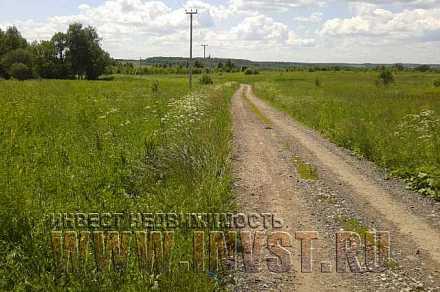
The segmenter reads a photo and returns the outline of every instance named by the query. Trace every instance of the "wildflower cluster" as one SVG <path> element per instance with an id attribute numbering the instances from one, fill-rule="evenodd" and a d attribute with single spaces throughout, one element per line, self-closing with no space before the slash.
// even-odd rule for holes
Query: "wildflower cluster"
<path id="1" fill-rule="evenodd" d="M 119 112 L 119 109 L 115 108 L 111 108 L 110 110 L 105 113 L 105 114 L 98 117 L 100 119 L 105 119 L 107 118 L 112 114 Z"/>
<path id="2" fill-rule="evenodd" d="M 418 140 L 419 143 L 428 144 L 432 143 L 435 129 L 438 129 L 440 125 L 440 121 L 433 110 L 425 110 L 417 114 L 409 114 L 405 116 L 398 126 L 398 129 L 395 133 L 396 136 L 402 138 L 406 138 L 410 135 Z"/>
<path id="3" fill-rule="evenodd" d="M 425 196 L 431 197 L 437 200 L 440 200 L 440 195 L 439 188 L 440 190 L 439 172 L 433 169 L 429 169 L 430 174 L 422 170 L 415 176 L 411 176 L 405 179 L 406 182 L 409 189 L 415 190 L 419 193 Z"/>
<path id="4" fill-rule="evenodd" d="M 207 96 L 203 94 L 200 93 L 196 94 L 188 95 L 178 99 L 171 99 L 168 105 L 169 110 L 167 112 L 161 119 L 161 124 L 166 125 L 167 130 L 173 133 L 184 130 L 189 130 L 194 128 L 195 124 L 201 122 L 206 115 L 208 108 L 207 100 Z"/>
<path id="5" fill-rule="evenodd" d="M 438 133 L 440 129 L 440 120 L 433 110 L 425 110 L 417 114 L 407 114 L 398 125 L 397 130 L 394 134 L 404 143 L 412 141 L 418 150 L 426 157 L 425 160 L 428 161 L 432 160 L 439 161 L 440 140 L 438 138 Z M 432 197 L 436 199 L 440 199 L 440 171 L 436 165 L 429 164 L 418 168 L 414 171 L 402 171 L 404 172 L 403 176 L 408 184 L 408 188 L 415 190 L 423 195 Z"/>

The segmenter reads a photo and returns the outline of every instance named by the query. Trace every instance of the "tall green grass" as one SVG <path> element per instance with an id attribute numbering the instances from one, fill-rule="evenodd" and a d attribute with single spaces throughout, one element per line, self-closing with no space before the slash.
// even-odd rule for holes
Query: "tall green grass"
<path id="1" fill-rule="evenodd" d="M 409 186 L 424 195 L 440 199 L 440 88 L 433 86 L 433 81 L 439 77 L 436 73 L 414 73 L 404 72 L 396 74 L 396 84 L 388 86 L 376 86 L 377 72 L 301 72 L 279 73 L 266 73 L 249 81 L 255 84 L 256 93 L 306 125 L 316 129 L 339 145 L 349 149 L 358 155 L 373 161 L 385 168 L 392 174 L 405 178 Z M 317 79 L 320 79 L 320 87 L 315 84 Z"/>
<path id="2" fill-rule="evenodd" d="M 152 278 L 139 272 L 135 265 L 123 273 L 106 275 L 91 273 L 78 277 L 59 277 L 50 247 L 50 227 L 45 218 L 51 213 L 68 212 L 96 213 L 105 212 L 223 212 L 232 211 L 229 160 L 231 131 L 229 104 L 235 85 L 198 88 L 192 96 L 187 94 L 185 78 L 159 78 L 159 91 L 151 92 L 152 79 L 127 79 L 104 82 L 72 81 L 32 81 L 26 82 L 0 81 L 0 157 L 0 290 L 32 291 L 36 290 L 105 291 L 112 290 L 129 291 L 148 290 L 156 285 L 163 290 L 197 291 L 212 290 L 215 284 L 205 275 L 183 272 L 164 274 Z M 191 255 L 191 234 L 182 230 L 177 234 L 175 256 L 180 258 Z"/>

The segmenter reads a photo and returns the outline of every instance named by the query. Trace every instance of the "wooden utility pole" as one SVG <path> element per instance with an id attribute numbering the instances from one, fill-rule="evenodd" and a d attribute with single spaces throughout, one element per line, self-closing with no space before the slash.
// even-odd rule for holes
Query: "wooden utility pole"
<path id="1" fill-rule="evenodd" d="M 204 48 L 204 59 L 206 59 L 206 47 L 209 47 L 207 46 L 209 45 L 205 44 L 200 45 Z"/>
<path id="2" fill-rule="evenodd" d="M 192 43 L 193 37 L 193 15 L 195 15 L 198 13 L 197 10 L 197 8 L 194 12 L 191 8 L 191 10 L 185 10 L 186 14 L 190 15 L 190 53 L 189 72 L 189 89 L 192 90 L 192 65 L 193 67 L 192 60 L 192 51 L 193 47 Z"/>
<path id="3" fill-rule="evenodd" d="M 138 71 L 139 73 L 137 74 L 141 75 L 142 63 L 142 57 L 140 57 L 139 60 L 139 67 Z"/>

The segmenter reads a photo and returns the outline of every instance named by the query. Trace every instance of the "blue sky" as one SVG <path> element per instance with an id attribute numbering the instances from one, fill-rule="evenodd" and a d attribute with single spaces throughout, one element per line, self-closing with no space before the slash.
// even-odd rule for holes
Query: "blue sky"
<path id="1" fill-rule="evenodd" d="M 148 0 L 19 0 L 14 1 L 0 0 L 0 27 L 4 29 L 12 24 L 16 26 L 29 41 L 48 39 L 55 31 L 65 31 L 69 23 L 77 21 L 95 26 L 103 39 L 103 47 L 116 58 L 134 58 L 154 56 L 188 56 L 188 18 L 184 12 L 184 8 L 197 7 L 200 13 L 195 20 L 195 55 L 201 55 L 203 50 L 198 47 L 198 43 L 209 43 L 208 53 L 216 57 L 231 57 L 259 60 L 319 62 L 364 62 L 387 63 L 403 62 L 426 63 L 440 63 L 440 0 L 353 0 L 347 1 L 325 0 Z"/>
<path id="2" fill-rule="evenodd" d="M 99 0 L 92 1 L 88 0 L 37 0 L 39 1 L 31 0 L 18 0 L 16 1 L 0 0 L 0 19 L 9 21 L 33 19 L 38 20 L 44 20 L 48 17 L 56 15 L 67 15 L 79 13 L 79 5 L 86 3 L 92 5 L 102 4 L 105 1 Z"/>

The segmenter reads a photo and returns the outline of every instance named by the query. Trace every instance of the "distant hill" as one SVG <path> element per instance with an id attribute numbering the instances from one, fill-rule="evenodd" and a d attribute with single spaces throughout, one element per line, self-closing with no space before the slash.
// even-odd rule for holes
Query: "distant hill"
<path id="1" fill-rule="evenodd" d="M 349 63 L 314 63 L 292 62 L 262 62 L 243 59 L 211 58 L 213 59 L 206 59 L 205 62 L 208 62 L 212 65 L 216 66 L 220 63 L 224 64 L 230 60 L 236 67 L 255 67 L 263 69 L 283 69 L 291 67 L 334 67 L 367 68 L 374 68 L 378 66 L 390 66 L 394 64 L 381 64 L 365 63 L 361 64 Z M 150 58 L 139 60 L 126 60 L 120 59 L 116 61 L 124 63 L 132 63 L 137 66 L 140 61 L 142 65 L 177 65 L 186 66 L 189 58 L 177 57 L 150 57 Z M 401 64 L 406 68 L 414 68 L 420 66 L 420 64 L 405 63 L 407 64 Z M 440 69 L 440 64 L 428 64 L 431 68 Z M 203 58 L 194 58 L 194 61 L 204 62 Z"/>

